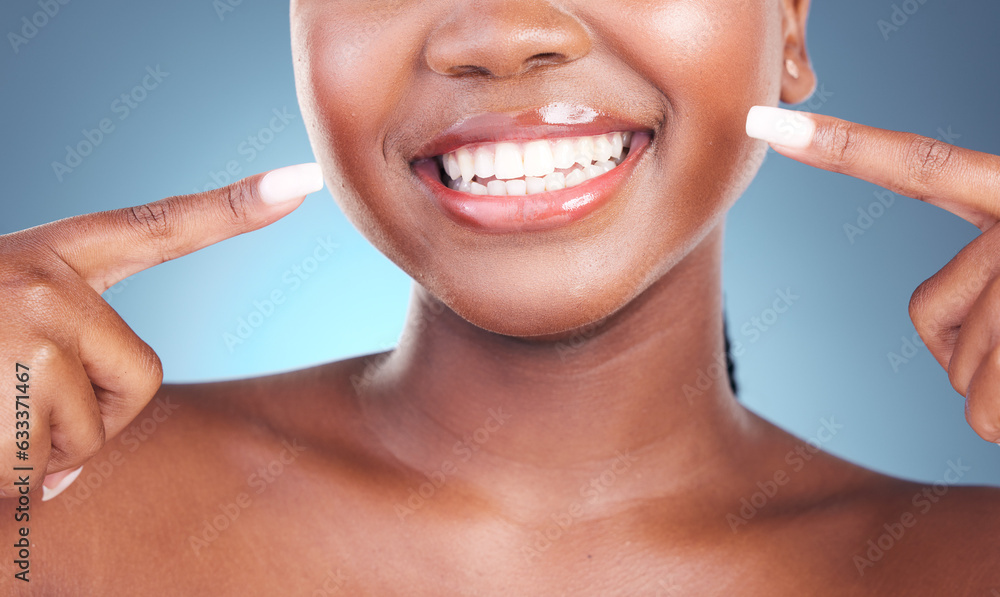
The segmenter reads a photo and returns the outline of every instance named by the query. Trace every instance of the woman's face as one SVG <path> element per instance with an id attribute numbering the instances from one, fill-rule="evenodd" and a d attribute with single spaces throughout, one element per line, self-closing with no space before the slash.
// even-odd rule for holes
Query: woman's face
<path id="1" fill-rule="evenodd" d="M 813 85 L 800 38 L 808 2 L 800 0 L 292 0 L 292 36 L 298 94 L 313 147 L 334 196 L 347 216 L 378 249 L 465 319 L 490 331 L 517 336 L 552 334 L 588 324 L 621 308 L 676 265 L 718 224 L 758 170 L 767 146 L 745 136 L 745 117 L 751 105 L 803 100 Z M 448 189 L 445 180 L 475 171 L 477 176 L 457 190 Z M 632 145 L 616 159 L 616 133 L 631 133 Z M 783 65 L 792 56 L 803 74 L 791 81 Z M 523 192 L 530 183 L 532 195 L 496 196 L 473 193 Z M 612 145 L 610 163 L 602 139 Z"/>

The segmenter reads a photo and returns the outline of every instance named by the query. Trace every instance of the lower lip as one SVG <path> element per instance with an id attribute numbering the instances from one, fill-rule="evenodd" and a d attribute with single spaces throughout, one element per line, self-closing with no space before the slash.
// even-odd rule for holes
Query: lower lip
<path id="1" fill-rule="evenodd" d="M 611 171 L 571 188 L 525 196 L 493 196 L 473 195 L 456 191 L 441 183 L 437 159 L 427 159 L 414 164 L 414 171 L 431 193 L 432 202 L 448 216 L 459 224 L 480 232 L 501 233 L 549 230 L 579 221 L 609 202 L 617 190 L 631 174 L 650 141 L 650 135 L 636 133 L 626 159 Z"/>

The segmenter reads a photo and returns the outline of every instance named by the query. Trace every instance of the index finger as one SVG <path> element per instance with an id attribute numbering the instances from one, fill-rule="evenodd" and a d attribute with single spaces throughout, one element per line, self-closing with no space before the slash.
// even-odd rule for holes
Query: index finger
<path id="1" fill-rule="evenodd" d="M 282 168 L 242 179 L 226 187 L 192 195 L 171 197 L 140 206 L 78 216 L 44 225 L 21 233 L 39 234 L 43 243 L 99 293 L 130 275 L 237 235 L 261 228 L 292 212 L 306 195 L 322 188 L 324 179 L 318 165 L 311 163 Z"/>
<path id="2" fill-rule="evenodd" d="M 756 105 L 749 112 L 746 132 L 752 137 L 767 141 L 781 154 L 812 166 L 866 180 L 900 194 L 936 205 L 953 213 L 984 230 L 1000 220 L 1000 157 L 954 146 L 940 140 L 914 134 L 875 128 L 828 116 Z"/>

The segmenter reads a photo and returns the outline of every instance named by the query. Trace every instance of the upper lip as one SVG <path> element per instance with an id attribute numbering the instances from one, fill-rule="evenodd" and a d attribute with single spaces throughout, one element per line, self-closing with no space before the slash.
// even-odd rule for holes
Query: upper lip
<path id="1" fill-rule="evenodd" d="M 489 112 L 470 115 L 452 124 L 424 144 L 411 159 L 411 163 L 449 153 L 469 144 L 525 141 L 543 138 L 590 136 L 621 131 L 640 131 L 653 132 L 652 127 L 638 123 L 620 115 L 609 114 L 585 107 L 575 106 L 576 113 L 585 115 L 581 122 L 553 123 L 551 116 L 546 116 L 545 107 L 516 112 Z"/>

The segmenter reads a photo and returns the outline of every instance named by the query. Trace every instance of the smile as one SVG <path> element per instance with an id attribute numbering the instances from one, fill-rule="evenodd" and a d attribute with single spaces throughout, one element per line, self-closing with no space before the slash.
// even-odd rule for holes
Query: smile
<path id="1" fill-rule="evenodd" d="M 505 196 L 526 196 L 572 188 L 613 170 L 627 157 L 633 136 L 633 132 L 623 131 L 609 134 L 573 138 L 543 139 L 521 143 L 505 142 L 467 146 L 436 158 L 440 164 L 444 175 L 441 182 L 453 190 L 474 195 Z"/>
<path id="2" fill-rule="evenodd" d="M 512 121 L 503 116 L 491 115 L 478 121 L 468 122 L 432 141 L 412 163 L 412 167 L 431 202 L 456 223 L 479 232 L 504 233 L 549 230 L 579 221 L 611 201 L 628 179 L 653 137 L 649 129 L 637 130 L 635 125 L 610 121 L 554 126 L 547 123 Z"/>

